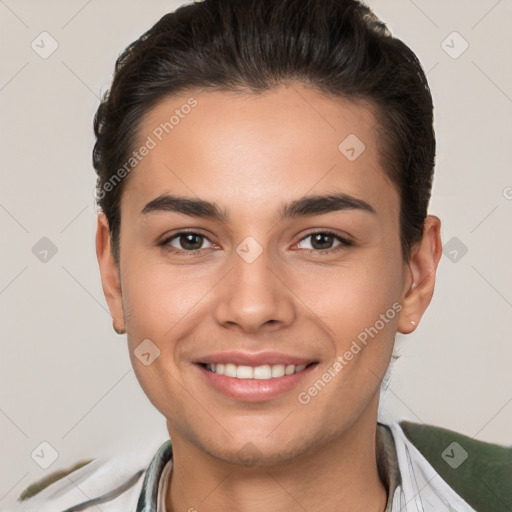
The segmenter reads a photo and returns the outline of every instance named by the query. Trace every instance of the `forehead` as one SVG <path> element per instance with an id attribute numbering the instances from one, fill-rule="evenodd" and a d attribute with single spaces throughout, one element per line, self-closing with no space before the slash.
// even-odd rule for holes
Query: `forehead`
<path id="1" fill-rule="evenodd" d="M 131 173 L 121 201 L 140 211 L 147 202 L 164 192 L 215 201 L 242 214 L 257 206 L 260 211 L 270 211 L 286 197 L 295 198 L 308 194 L 341 192 L 369 201 L 380 214 L 397 216 L 399 207 L 398 193 L 387 177 L 381 165 L 377 142 L 376 119 L 369 104 L 331 97 L 296 84 L 261 93 L 214 91 L 190 91 L 167 97 L 148 112 L 139 125 L 134 150 L 148 148 Z"/>

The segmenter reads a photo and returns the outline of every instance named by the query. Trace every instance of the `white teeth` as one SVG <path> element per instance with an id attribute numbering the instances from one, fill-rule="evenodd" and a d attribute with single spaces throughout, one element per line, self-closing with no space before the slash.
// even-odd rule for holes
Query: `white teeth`
<path id="1" fill-rule="evenodd" d="M 228 376 L 229 377 L 237 377 L 237 369 L 236 365 L 229 363 L 225 365 L 224 371 L 224 375 Z"/>
<path id="2" fill-rule="evenodd" d="M 249 366 L 243 366 L 241 365 L 236 367 L 236 377 L 239 379 L 251 379 L 254 377 L 253 372 L 254 374 L 253 368 Z"/>
<path id="3" fill-rule="evenodd" d="M 271 366 L 271 376 L 272 378 L 281 377 L 285 375 L 285 365 L 279 364 Z"/>
<path id="4" fill-rule="evenodd" d="M 307 365 L 282 365 L 284 364 L 269 365 L 269 364 L 256 367 L 253 367 L 245 365 L 235 365 L 231 363 L 224 364 L 220 363 L 207 364 L 208 370 L 218 374 L 241 379 L 252 379 L 267 380 L 273 378 L 277 378 L 303 371 Z"/>
<path id="5" fill-rule="evenodd" d="M 272 376 L 271 366 L 269 365 L 265 365 L 263 366 L 255 367 L 253 373 L 253 377 L 256 379 L 270 379 Z"/>

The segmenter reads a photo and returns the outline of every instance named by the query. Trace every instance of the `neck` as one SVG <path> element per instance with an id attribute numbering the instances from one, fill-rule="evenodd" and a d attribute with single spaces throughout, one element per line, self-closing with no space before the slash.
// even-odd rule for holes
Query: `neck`
<path id="1" fill-rule="evenodd" d="M 384 512 L 387 499 L 387 491 L 378 474 L 376 450 L 376 413 L 370 414 L 372 421 L 362 416 L 347 430 L 335 438 L 318 447 L 311 453 L 300 456 L 278 466 L 264 467 L 248 467 L 231 464 L 209 455 L 176 432 L 172 432 L 173 450 L 173 466 L 166 498 L 166 511 L 171 512 L 183 511 L 196 512 L 216 512 L 220 510 L 227 512 L 286 511 L 345 512 Z"/>

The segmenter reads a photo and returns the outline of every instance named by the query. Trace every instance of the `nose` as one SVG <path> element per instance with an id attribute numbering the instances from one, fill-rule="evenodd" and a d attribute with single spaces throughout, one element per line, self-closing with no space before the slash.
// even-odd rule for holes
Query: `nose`
<path id="1" fill-rule="evenodd" d="M 246 333 L 255 333 L 263 330 L 270 331 L 281 329 L 291 324 L 294 320 L 296 313 L 293 299 L 294 293 L 286 284 L 282 263 L 271 261 L 268 252 L 264 250 L 254 261 L 245 258 L 238 253 L 233 254 L 231 270 L 226 275 L 217 288 L 218 298 L 215 308 L 215 318 L 220 325 L 233 329 L 238 329 Z"/>

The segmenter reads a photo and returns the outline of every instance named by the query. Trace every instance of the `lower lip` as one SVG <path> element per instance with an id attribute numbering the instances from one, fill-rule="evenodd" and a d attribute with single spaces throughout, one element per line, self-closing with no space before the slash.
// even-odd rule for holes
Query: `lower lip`
<path id="1" fill-rule="evenodd" d="M 298 387 L 303 380 L 315 369 L 318 364 L 318 362 L 307 367 L 301 372 L 269 379 L 240 379 L 217 374 L 208 370 L 199 364 L 195 365 L 200 371 L 203 376 L 212 387 L 226 395 L 232 398 L 250 402 L 256 402 L 268 400 L 275 398 L 284 393 Z"/>

